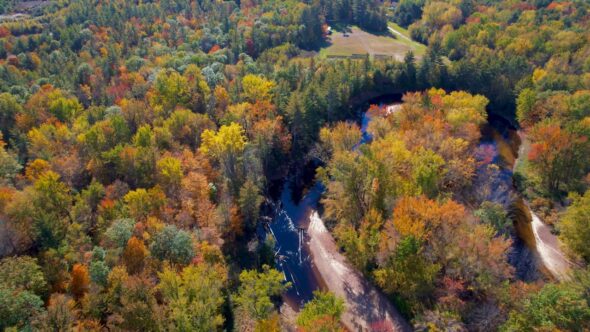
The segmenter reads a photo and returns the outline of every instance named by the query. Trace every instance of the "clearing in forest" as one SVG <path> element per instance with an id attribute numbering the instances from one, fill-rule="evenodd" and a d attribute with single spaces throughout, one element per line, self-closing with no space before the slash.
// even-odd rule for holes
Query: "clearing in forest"
<path id="1" fill-rule="evenodd" d="M 401 34 L 397 34 L 389 30 L 387 34 L 375 34 L 362 30 L 356 26 L 336 29 L 328 37 L 328 43 L 327 47 L 323 48 L 320 53 L 324 57 L 359 57 L 368 54 L 372 57 L 392 57 L 398 60 L 402 60 L 408 51 L 412 50 L 416 56 L 420 56 L 423 52 L 420 44 L 406 39 Z"/>

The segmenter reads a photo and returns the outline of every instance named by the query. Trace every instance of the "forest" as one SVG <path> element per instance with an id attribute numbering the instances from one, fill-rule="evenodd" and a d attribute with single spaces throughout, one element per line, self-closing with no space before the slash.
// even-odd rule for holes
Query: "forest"
<path id="1" fill-rule="evenodd" d="M 590 331 L 590 3 L 585 0 L 196 0 L 41 0 L 0 0 L 0 331 L 9 331 L 485 331 Z M 425 44 L 425 54 L 406 53 L 403 60 L 368 55 L 328 58 L 320 56 L 334 34 L 346 35 L 335 27 L 357 27 L 370 34 Z"/>

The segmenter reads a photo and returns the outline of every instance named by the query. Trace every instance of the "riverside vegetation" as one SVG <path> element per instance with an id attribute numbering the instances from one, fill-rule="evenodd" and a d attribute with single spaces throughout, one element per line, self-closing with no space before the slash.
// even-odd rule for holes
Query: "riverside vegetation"
<path id="1" fill-rule="evenodd" d="M 342 331 L 349 316 L 347 301 L 321 283 L 305 303 L 290 303 L 298 316 L 289 318 L 281 304 L 297 285 L 283 269 L 281 245 L 265 231 L 276 225 L 276 190 L 294 194 L 293 201 L 322 186 L 315 226 L 335 241 L 334 249 L 366 284 L 379 289 L 413 329 L 424 331 L 582 331 L 590 329 L 590 192 L 590 4 L 583 0 L 402 0 L 395 2 L 371 0 L 105 1 L 78 0 L 10 1 L 0 3 L 0 330 L 15 331 L 281 331 Z M 400 60 L 384 57 L 325 58 L 330 25 L 355 27 L 384 41 L 402 38 L 387 27 L 398 27 L 422 45 L 418 59 L 410 50 Z M 524 238 L 510 201 L 522 198 L 534 212 L 533 227 L 542 227 L 568 268 L 555 276 L 532 251 L 533 273 L 521 274 L 518 242 Z M 518 129 L 521 143 L 514 171 L 499 161 L 505 146 L 485 144 L 483 134 L 494 118 L 501 119 L 505 130 L 497 134 L 517 145 L 507 128 Z M 394 109 L 365 105 L 370 99 L 386 95 L 404 96 Z M 374 331 L 395 329 L 376 318 L 365 323 Z M 358 126 L 359 108 L 371 117 L 367 127 Z M 301 248 L 308 236 L 304 227 L 299 236 Z"/>

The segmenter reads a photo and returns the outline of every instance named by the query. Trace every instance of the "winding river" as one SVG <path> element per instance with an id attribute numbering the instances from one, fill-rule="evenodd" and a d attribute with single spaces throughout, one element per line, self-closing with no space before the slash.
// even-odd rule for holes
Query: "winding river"
<path id="1" fill-rule="evenodd" d="M 295 188 L 291 180 L 283 184 L 277 199 L 270 203 L 273 211 L 266 229 L 275 239 L 275 257 L 277 268 L 281 270 L 286 281 L 292 282 L 292 286 L 283 296 L 285 302 L 295 309 L 301 308 L 303 304 L 312 299 L 314 290 L 329 290 L 345 300 L 347 310 L 343 316 L 343 322 L 349 330 L 373 330 L 377 328 L 387 331 L 410 330 L 409 326 L 383 294 L 348 263 L 324 225 L 318 212 L 320 198 L 324 188 L 321 183 L 315 182 L 302 189 L 301 195 L 294 195 L 300 188 Z M 513 248 L 509 256 L 510 263 L 514 266 L 518 279 L 530 281 L 544 278 L 567 279 L 570 263 L 561 251 L 559 242 L 549 229 L 530 209 L 514 188 L 512 179 L 514 166 L 518 159 L 520 144 L 518 133 L 500 118 L 490 116 L 489 122 L 482 130 L 482 137 L 477 151 L 487 151 L 487 155 L 492 157 L 480 164 L 474 186 L 485 185 L 489 188 L 486 199 L 502 204 L 509 211 L 515 225 L 513 237 Z M 384 106 L 399 104 L 401 95 L 390 95 L 372 102 Z M 371 117 L 363 112 L 361 124 L 363 137 L 360 143 L 370 140 L 366 130 Z M 491 163 L 498 167 L 492 181 L 486 170 Z M 294 200 L 294 196 L 302 197 Z"/>
<path id="2" fill-rule="evenodd" d="M 546 224 L 531 210 L 527 201 L 518 193 L 513 184 L 513 175 L 520 158 L 527 153 L 524 148 L 522 135 L 504 119 L 491 115 L 488 124 L 483 130 L 480 148 L 487 145 L 491 146 L 494 151 L 493 163 L 499 167 L 499 176 L 491 183 L 497 193 L 489 199 L 503 205 L 510 213 L 510 217 L 514 221 L 515 231 L 513 238 L 514 245 L 510 254 L 509 260 L 516 269 L 517 277 L 522 280 L 530 281 L 543 278 L 547 278 L 561 281 L 569 279 L 571 267 L 576 264 L 567 258 L 562 250 L 562 246 L 557 236 L 551 232 L 551 227 Z"/>

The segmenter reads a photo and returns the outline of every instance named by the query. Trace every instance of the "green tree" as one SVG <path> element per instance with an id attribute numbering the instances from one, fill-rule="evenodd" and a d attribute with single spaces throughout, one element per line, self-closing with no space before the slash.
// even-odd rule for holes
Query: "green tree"
<path id="1" fill-rule="evenodd" d="M 590 328 L 590 308 L 587 300 L 580 291 L 571 285 L 567 284 L 558 285 L 552 284 L 546 284 L 541 291 L 526 298 L 511 312 L 507 321 L 501 328 L 502 331 L 553 331 L 557 330 L 572 331 L 584 331 Z"/>
<path id="2" fill-rule="evenodd" d="M 518 96 L 517 103 L 517 107 L 516 111 L 517 119 L 521 124 L 527 124 L 534 123 L 537 119 L 532 118 L 533 114 L 534 107 L 536 102 L 536 93 L 532 90 L 527 88 L 527 89 L 522 90 Z"/>
<path id="3" fill-rule="evenodd" d="M 158 288 L 162 293 L 165 305 L 163 322 L 166 329 L 177 331 L 214 331 L 219 329 L 224 321 L 221 309 L 224 299 L 223 290 L 226 280 L 226 271 L 220 266 L 213 266 L 203 263 L 198 265 L 190 265 L 185 267 L 180 274 L 169 268 L 165 268 L 163 272 L 159 274 L 160 280 Z"/>
<path id="4" fill-rule="evenodd" d="M 505 235 L 509 235 L 512 227 L 512 222 L 508 216 L 507 211 L 500 204 L 488 201 L 484 201 L 480 206 L 478 210 L 474 211 L 474 215 L 479 218 L 480 218 L 482 222 L 489 225 L 493 227 L 495 231 L 499 234 Z"/>
<path id="5" fill-rule="evenodd" d="M 108 265 L 104 261 L 100 260 L 101 261 L 94 261 L 90 263 L 89 270 L 90 277 L 93 282 L 104 287 L 107 283 L 107 279 L 110 272 Z"/>
<path id="6" fill-rule="evenodd" d="M 189 233 L 183 230 L 178 229 L 175 225 L 168 225 L 155 235 L 152 243 L 150 246 L 150 251 L 153 256 L 161 260 L 167 260 L 173 263 L 180 264 L 188 264 L 194 256 L 195 254 L 191 237 Z"/>
<path id="7" fill-rule="evenodd" d="M 560 221 L 559 226 L 561 233 L 560 237 L 573 253 L 583 258 L 586 262 L 590 262 L 590 247 L 588 244 L 590 241 L 590 191 L 588 191 L 582 196 L 574 195 L 572 204 L 568 207 Z"/>
<path id="8" fill-rule="evenodd" d="M 135 220 L 126 218 L 128 219 L 118 219 L 114 221 L 111 225 L 105 232 L 105 236 L 118 248 L 124 248 L 131 237 L 133 233 L 133 228 L 135 224 Z"/>
<path id="9" fill-rule="evenodd" d="M 16 327 L 24 330 L 29 325 L 33 317 L 37 315 L 43 311 L 43 302 L 40 297 L 28 291 L 16 291 L 13 289 L 0 285 L 0 329 L 4 331 L 6 329 L 10 327 Z"/>
<path id="10" fill-rule="evenodd" d="M 283 281 L 283 276 L 278 270 L 272 269 L 268 265 L 263 265 L 263 271 L 259 272 L 255 270 L 246 270 L 241 272 L 240 277 L 240 285 L 235 300 L 238 305 L 255 320 L 262 320 L 268 318 L 270 314 L 274 311 L 274 305 L 271 298 L 278 296 L 284 291 L 290 287 L 290 283 L 285 284 Z"/>
<path id="11" fill-rule="evenodd" d="M 41 175 L 34 184 L 34 191 L 32 205 L 34 209 L 35 234 L 39 245 L 44 248 L 53 247 L 58 246 L 66 234 L 67 227 L 71 220 L 70 212 L 72 203 L 72 199 L 69 188 L 65 184 L 59 180 L 59 175 L 51 171 L 47 171 Z"/>
<path id="12" fill-rule="evenodd" d="M 16 159 L 16 157 L 6 150 L 4 141 L 2 139 L 2 132 L 0 132 L 0 184 L 11 184 L 16 177 L 19 173 L 22 167 Z"/>
<path id="13" fill-rule="evenodd" d="M 162 106 L 165 112 L 169 113 L 173 111 L 177 105 L 184 106 L 188 106 L 191 98 L 190 94 L 189 85 L 187 79 L 174 70 L 161 70 L 157 76 L 153 88 L 153 92 L 151 100 L 153 104 Z"/>
<path id="14" fill-rule="evenodd" d="M 416 313 L 422 305 L 423 301 L 432 295 L 431 293 L 435 288 L 436 275 L 441 267 L 439 264 L 430 263 L 425 257 L 419 242 L 414 236 L 407 236 L 401 240 L 395 250 L 395 253 L 390 257 L 385 265 L 374 272 L 375 278 L 378 284 L 388 293 L 399 296 L 398 301 L 401 311 L 410 311 L 406 313 Z"/>
<path id="15" fill-rule="evenodd" d="M 4 137 L 9 138 L 10 132 L 15 126 L 15 116 L 23 112 L 23 108 L 16 98 L 16 97 L 8 93 L 2 93 L 0 96 L 0 131 Z"/>
<path id="16" fill-rule="evenodd" d="M 190 64 L 185 68 L 183 75 L 186 78 L 189 89 L 190 97 L 188 104 L 188 106 L 192 111 L 197 112 L 203 113 L 206 109 L 209 98 L 211 91 L 204 77 L 201 72 L 201 68 L 194 64 Z"/>
<path id="17" fill-rule="evenodd" d="M 264 200 L 263 196 L 260 194 L 260 190 L 251 180 L 247 180 L 240 190 L 239 198 L 238 201 L 241 212 L 248 226 L 251 227 L 255 226 L 258 219 L 260 207 Z"/>
<path id="18" fill-rule="evenodd" d="M 314 298 L 303 307 L 297 319 L 297 325 L 305 331 L 330 332 L 340 331 L 343 330 L 340 324 L 340 318 L 345 309 L 344 301 L 331 293 L 327 292 L 316 291 L 314 294 Z"/>
<path id="19" fill-rule="evenodd" d="M 83 227 L 84 231 L 93 235 L 97 234 L 97 225 L 99 217 L 99 205 L 105 194 L 105 189 L 103 185 L 97 181 L 93 181 L 77 195 L 75 204 L 72 213 L 74 220 Z"/>
<path id="20" fill-rule="evenodd" d="M 380 212 L 374 209 L 370 209 L 363 218 L 357 230 L 351 223 L 343 222 L 339 223 L 335 230 L 335 235 L 337 236 L 339 243 L 343 248 L 348 258 L 356 268 L 363 272 L 369 272 L 371 268 L 375 265 L 375 260 L 379 245 L 380 236 L 380 231 L 384 223 L 383 217 Z"/>
<path id="21" fill-rule="evenodd" d="M 445 162 L 442 157 L 431 150 L 427 150 L 421 147 L 413 156 L 414 176 L 414 181 L 421 189 L 421 193 L 429 197 L 435 197 L 438 192 L 440 185 L 445 173 Z"/>
<path id="22" fill-rule="evenodd" d="M 19 257 L 11 257 L 5 258 L 0 261 L 0 284 L 6 287 L 14 289 L 29 291 L 34 294 L 43 295 L 47 290 L 47 284 L 43 273 L 35 258 L 27 256 L 21 256 Z"/>
<path id="23" fill-rule="evenodd" d="M 55 98 L 50 101 L 48 111 L 59 120 L 63 122 L 69 122 L 82 112 L 83 108 L 76 98 L 68 98 L 61 96 Z"/>
<path id="24" fill-rule="evenodd" d="M 420 19 L 422 15 L 422 10 L 425 4 L 425 0 L 401 0 L 398 4 L 394 12 L 394 20 L 403 27 L 407 27 L 415 21 Z"/>
<path id="25" fill-rule="evenodd" d="M 142 148 L 148 148 L 152 146 L 153 146 L 155 138 L 154 135 L 152 128 L 148 125 L 144 125 L 140 127 L 139 127 L 134 135 L 132 140 L 135 147 Z"/>

